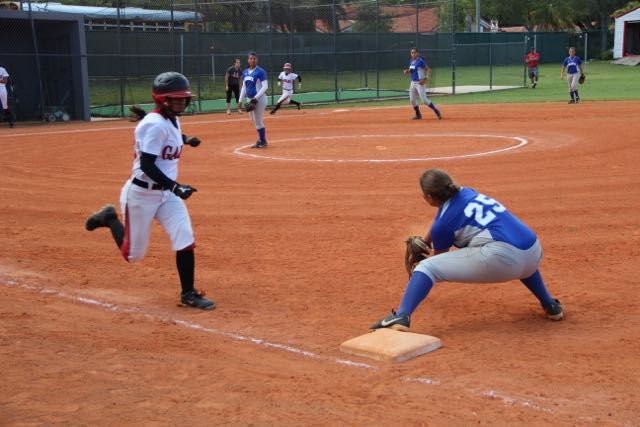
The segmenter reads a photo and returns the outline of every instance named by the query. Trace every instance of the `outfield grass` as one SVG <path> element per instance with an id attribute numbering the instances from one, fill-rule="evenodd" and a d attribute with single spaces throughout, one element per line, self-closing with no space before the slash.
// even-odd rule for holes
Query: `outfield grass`
<path id="1" fill-rule="evenodd" d="M 495 103 L 559 101 L 568 99 L 566 80 L 559 80 L 560 64 L 542 64 L 539 68 L 539 82 L 536 89 L 527 88 L 438 97 L 436 102 L 446 104 L 469 103 Z M 615 65 L 602 61 L 594 61 L 585 65 L 587 82 L 579 88 L 582 100 L 607 100 L 640 99 L 640 66 L 634 67 Z M 398 70 L 382 70 L 378 77 L 374 71 L 339 72 L 338 85 L 341 100 L 359 100 L 363 95 L 374 96 L 378 81 L 382 96 L 404 95 L 407 91 L 408 79 Z M 490 77 L 494 86 L 522 86 L 524 81 L 524 69 L 520 66 L 500 66 L 493 68 L 491 76 L 489 67 L 461 67 L 456 69 L 456 85 L 490 85 Z M 92 108 L 93 112 L 103 115 L 118 115 L 120 111 L 119 103 L 120 95 L 119 79 L 103 80 L 91 79 L 90 84 L 90 102 L 92 106 L 112 106 L 108 108 Z M 335 99 L 336 76 L 326 73 L 304 73 L 303 86 L 298 95 L 303 102 L 330 102 Z M 224 108 L 224 101 L 203 102 L 207 100 L 219 100 L 224 98 L 223 78 L 217 78 L 215 84 L 208 75 L 200 78 L 200 95 L 203 111 L 219 110 Z M 125 86 L 125 104 L 149 102 L 151 76 L 137 79 L 127 79 Z M 436 87 L 451 86 L 452 76 L 451 69 L 434 69 L 431 85 Z M 384 105 L 400 103 L 407 101 L 380 101 L 372 100 L 367 105 Z M 197 91 L 197 79 L 191 77 L 193 90 Z M 368 87 L 374 91 L 360 92 L 352 90 Z M 278 97 L 281 89 L 276 86 L 273 93 Z"/>

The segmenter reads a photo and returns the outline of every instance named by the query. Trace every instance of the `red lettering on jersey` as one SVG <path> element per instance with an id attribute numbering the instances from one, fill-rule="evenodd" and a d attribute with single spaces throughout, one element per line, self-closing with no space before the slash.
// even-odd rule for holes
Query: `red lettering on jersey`
<path id="1" fill-rule="evenodd" d="M 162 159 L 167 160 L 175 160 L 180 158 L 182 152 L 183 146 L 177 147 L 169 146 L 165 146 L 162 151 Z"/>

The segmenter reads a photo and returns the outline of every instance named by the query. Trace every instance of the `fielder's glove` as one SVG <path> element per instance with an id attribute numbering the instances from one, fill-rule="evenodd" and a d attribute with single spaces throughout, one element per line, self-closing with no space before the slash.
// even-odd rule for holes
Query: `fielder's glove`
<path id="1" fill-rule="evenodd" d="M 583 72 L 580 77 L 578 81 L 580 85 L 584 83 L 586 79 L 586 76 Z"/>
<path id="2" fill-rule="evenodd" d="M 175 183 L 172 189 L 171 190 L 175 195 L 185 200 L 189 198 L 193 193 L 197 191 L 197 189 L 196 188 L 189 185 L 187 185 Z"/>
<path id="3" fill-rule="evenodd" d="M 412 275 L 413 271 L 419 262 L 427 258 L 432 255 L 431 249 L 425 240 L 419 236 L 410 236 L 406 241 L 405 264 L 405 268 L 410 278 Z"/>
<path id="4" fill-rule="evenodd" d="M 245 109 L 247 112 L 251 112 L 255 110 L 257 106 L 258 101 L 254 98 L 252 98 L 246 106 Z"/>
<path id="5" fill-rule="evenodd" d="M 187 137 L 187 136 L 183 134 L 182 136 L 184 145 L 189 145 L 195 148 L 201 144 L 201 140 L 197 137 L 193 136 L 191 137 Z"/>

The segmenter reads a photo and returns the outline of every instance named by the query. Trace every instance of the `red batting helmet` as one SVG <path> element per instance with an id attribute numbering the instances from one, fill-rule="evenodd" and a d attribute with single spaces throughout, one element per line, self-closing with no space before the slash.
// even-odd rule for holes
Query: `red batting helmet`
<path id="1" fill-rule="evenodd" d="M 168 99 L 173 98 L 187 98 L 187 102 L 186 105 L 188 106 L 191 100 L 192 96 L 188 79 L 182 74 L 175 72 L 166 72 L 158 75 L 154 80 L 152 90 L 152 95 L 154 102 L 158 107 L 172 111 L 168 102 Z"/>

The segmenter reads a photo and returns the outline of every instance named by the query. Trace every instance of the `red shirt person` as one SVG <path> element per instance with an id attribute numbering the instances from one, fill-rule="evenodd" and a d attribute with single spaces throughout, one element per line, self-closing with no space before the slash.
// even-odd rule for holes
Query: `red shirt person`
<path id="1" fill-rule="evenodd" d="M 525 57 L 525 62 L 528 68 L 528 75 L 531 81 L 532 87 L 533 88 L 537 87 L 538 77 L 538 62 L 540 59 L 540 54 L 536 52 L 535 47 L 531 47 L 530 51 Z"/>

